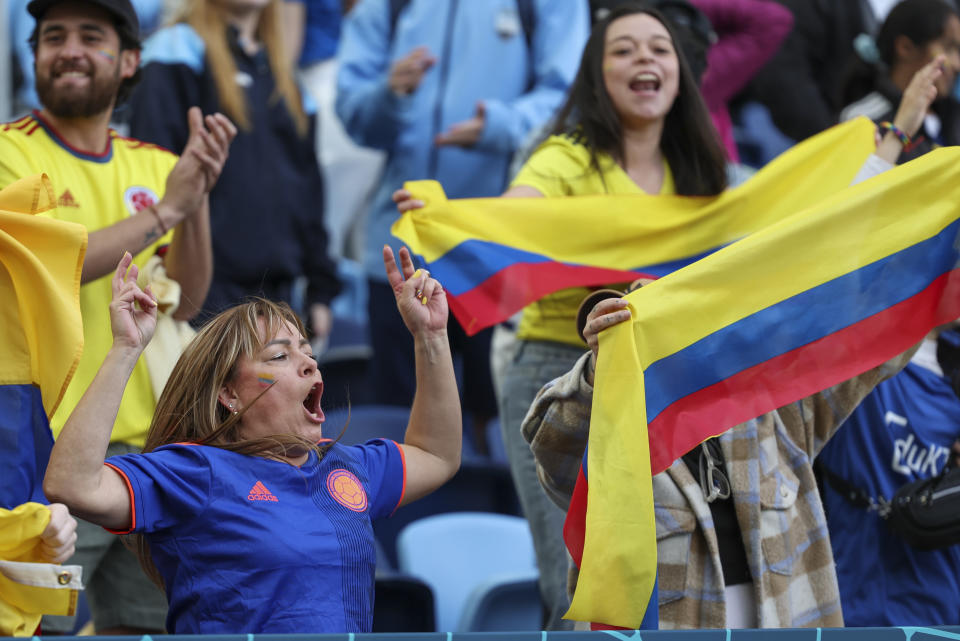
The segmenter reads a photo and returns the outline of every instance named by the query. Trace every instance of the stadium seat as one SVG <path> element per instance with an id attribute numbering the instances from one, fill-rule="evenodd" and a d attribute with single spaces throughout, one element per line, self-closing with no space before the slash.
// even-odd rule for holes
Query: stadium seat
<path id="1" fill-rule="evenodd" d="M 434 607 L 435 600 L 431 588 L 424 582 L 414 577 L 394 575 L 378 576 L 375 581 L 375 599 L 372 632 L 377 633 L 432 632 L 435 628 Z"/>
<path id="2" fill-rule="evenodd" d="M 536 577 L 536 564 L 531 536 L 526 520 L 519 517 L 492 513 L 460 512 L 432 516 L 412 523 L 403 529 L 398 538 L 397 545 L 400 572 L 423 579 L 432 589 L 436 599 L 436 631 L 451 632 L 457 629 L 463 616 L 464 608 L 474 590 L 489 580 L 510 573 L 523 573 L 528 577 Z"/>
<path id="3" fill-rule="evenodd" d="M 386 554 L 388 562 L 398 568 L 396 540 L 400 532 L 409 524 L 433 515 L 466 512 L 486 512 L 517 516 L 521 514 L 519 503 L 509 470 L 503 465 L 465 461 L 458 472 L 451 480 L 429 495 L 399 509 L 391 517 L 374 520 L 374 531 Z"/>
<path id="4" fill-rule="evenodd" d="M 540 630 L 542 626 L 543 609 L 536 571 L 519 574 L 513 573 L 493 577 L 476 586 L 466 601 L 457 631 L 466 632 L 508 632 Z"/>
<path id="5" fill-rule="evenodd" d="M 352 405 L 349 409 L 343 408 L 325 410 L 324 437 L 335 439 L 346 424 L 346 430 L 339 442 L 346 445 L 362 444 L 373 438 L 387 438 L 399 442 L 403 441 L 411 409 L 405 407 L 381 405 Z"/>

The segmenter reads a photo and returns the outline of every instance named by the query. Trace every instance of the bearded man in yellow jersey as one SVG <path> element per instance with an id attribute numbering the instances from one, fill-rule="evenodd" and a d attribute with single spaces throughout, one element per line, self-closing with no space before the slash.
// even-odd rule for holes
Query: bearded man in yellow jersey
<path id="1" fill-rule="evenodd" d="M 207 196 L 217 180 L 236 130 L 222 114 L 203 116 L 196 107 L 188 112 L 191 134 L 180 158 L 168 150 L 117 135 L 109 126 L 114 107 L 126 97 L 137 78 L 140 59 L 139 24 L 129 0 L 32 0 L 26 9 L 38 20 L 30 40 L 35 56 L 36 86 L 43 109 L 0 128 L 0 188 L 25 176 L 42 172 L 50 176 L 59 202 L 53 217 L 83 224 L 89 232 L 88 248 L 82 268 L 80 298 L 84 329 L 84 352 L 70 385 L 50 424 L 56 436 L 93 378 L 112 341 L 108 309 L 112 294 L 109 275 L 124 251 L 131 251 L 140 267 L 163 246 L 166 274 L 181 285 L 181 301 L 174 318 L 185 320 L 193 316 L 203 303 L 213 274 Z M 137 634 L 163 630 L 166 613 L 164 596 L 141 571 L 134 555 L 124 548 L 118 538 L 90 524 L 80 522 L 75 562 L 82 565 L 94 625 L 99 634 Z M 155 399 L 143 359 L 136 366 L 114 424 L 109 455 L 140 451 L 154 411 Z M 45 632 L 69 632 L 74 622 L 57 618 L 42 623 Z"/>

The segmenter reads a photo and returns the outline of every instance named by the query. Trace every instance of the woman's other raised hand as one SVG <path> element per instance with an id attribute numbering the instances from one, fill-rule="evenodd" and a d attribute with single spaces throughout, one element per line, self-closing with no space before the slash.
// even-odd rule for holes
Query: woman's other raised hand
<path id="1" fill-rule="evenodd" d="M 144 290 L 137 285 L 138 268 L 133 262 L 133 257 L 129 252 L 125 252 L 116 270 L 112 280 L 113 297 L 109 307 L 114 346 L 142 351 L 150 341 L 155 331 L 157 319 L 157 305 L 155 297 L 148 287 Z"/>
<path id="2" fill-rule="evenodd" d="M 445 293 L 441 284 L 424 269 L 415 269 L 409 250 L 402 246 L 399 252 L 400 265 L 396 262 L 392 249 L 388 246 L 383 247 L 383 258 L 387 277 L 396 298 L 398 309 L 409 331 L 415 336 L 423 334 L 445 333 L 448 315 L 448 307 Z"/>

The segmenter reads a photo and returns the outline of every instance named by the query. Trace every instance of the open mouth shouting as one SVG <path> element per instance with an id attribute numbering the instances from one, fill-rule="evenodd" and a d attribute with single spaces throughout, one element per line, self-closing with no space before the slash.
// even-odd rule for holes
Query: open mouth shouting
<path id="1" fill-rule="evenodd" d="M 318 382 L 311 387 L 309 392 L 302 402 L 305 412 L 311 422 L 318 424 L 322 423 L 326 419 L 320 407 L 320 402 L 323 391 L 323 382 Z"/>
<path id="2" fill-rule="evenodd" d="M 635 93 L 656 93 L 660 88 L 661 84 L 661 80 L 655 73 L 646 71 L 637 74 L 629 81 L 629 89 Z"/>

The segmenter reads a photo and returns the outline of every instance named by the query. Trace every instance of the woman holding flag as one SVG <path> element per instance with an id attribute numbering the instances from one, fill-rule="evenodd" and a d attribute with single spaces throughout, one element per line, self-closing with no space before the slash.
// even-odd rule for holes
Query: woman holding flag
<path id="1" fill-rule="evenodd" d="M 579 71 L 551 136 L 534 154 L 503 196 L 514 197 L 649 193 L 691 195 L 716 195 L 726 187 L 723 154 L 698 90 L 669 25 L 658 13 L 638 4 L 624 4 L 596 25 L 586 46 Z M 569 289 L 544 298 L 525 308 L 519 332 L 519 349 L 507 372 L 501 403 L 501 422 L 514 480 L 534 536 L 544 598 L 554 605 L 565 583 L 566 555 L 562 539 L 563 512 L 547 501 L 538 483 L 536 466 L 519 428 L 540 385 L 568 371 L 582 352 L 582 343 L 575 326 L 578 307 L 587 289 Z M 939 72 L 931 66 L 918 75 L 915 87 L 894 122 L 903 132 L 915 131 L 930 100 L 930 76 Z M 901 148 L 896 135 L 887 133 L 877 153 L 881 158 L 895 159 Z M 404 189 L 393 195 L 401 213 L 424 206 Z M 872 158 L 865 169 L 874 173 L 890 166 Z M 723 617 L 711 620 L 722 626 Z"/>
<path id="2" fill-rule="evenodd" d="M 843 626 L 833 559 L 811 462 L 828 439 L 873 387 L 899 370 L 909 359 L 909 352 L 863 374 L 796 403 L 752 419 L 693 449 L 653 478 L 658 562 L 659 619 L 661 628 L 695 628 Z M 544 490 L 562 509 L 569 508 L 589 433 L 594 369 L 599 349 L 598 333 L 631 317 L 626 301 L 616 297 L 599 300 L 594 296 L 579 328 L 592 351 L 582 355 L 573 368 L 541 390 L 523 423 L 523 435 L 529 442 Z M 929 105 L 937 94 L 935 83 L 941 74 L 942 55 L 917 72 L 907 88 L 893 124 L 856 180 L 860 181 L 893 165 L 902 150 L 901 133 L 911 136 L 919 129 Z"/>
<path id="3" fill-rule="evenodd" d="M 598 194 L 671 194 L 702 196 L 717 195 L 727 187 L 725 154 L 691 69 L 681 50 L 675 30 L 660 12 L 642 4 L 625 2 L 596 24 L 584 48 L 579 71 L 548 139 L 541 144 L 517 175 L 503 197 L 547 197 Z M 589 290 L 571 287 L 526 306 L 518 331 L 519 346 L 505 376 L 500 397 L 501 426 L 514 482 L 535 542 L 543 598 L 552 610 L 566 610 L 567 554 L 561 536 L 564 513 L 546 499 L 538 483 L 535 463 L 519 428 L 540 386 L 569 370 L 582 353 L 583 343 L 575 328 L 578 306 Z M 404 189 L 393 194 L 401 213 L 424 205 Z"/>

